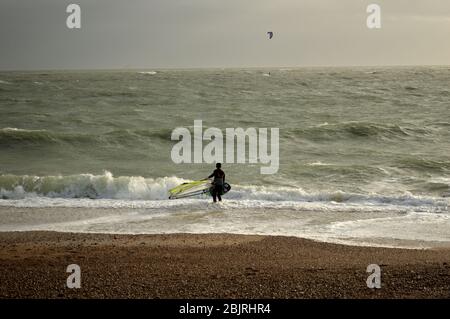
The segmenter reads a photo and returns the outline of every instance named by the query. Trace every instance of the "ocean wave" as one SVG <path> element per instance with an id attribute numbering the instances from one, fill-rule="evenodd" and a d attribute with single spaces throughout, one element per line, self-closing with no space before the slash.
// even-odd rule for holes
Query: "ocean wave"
<path id="1" fill-rule="evenodd" d="M 417 196 L 407 193 L 397 195 L 369 194 L 360 194 L 340 191 L 328 192 L 307 192 L 301 189 L 297 189 L 282 187 L 275 188 L 260 186 L 239 186 L 227 197 L 234 199 L 249 200 L 262 200 L 274 202 L 290 201 L 299 202 L 321 202 L 348 203 L 372 205 L 395 205 L 416 207 L 425 205 L 426 206 L 441 205 L 444 201 L 440 198 L 421 196 Z"/>
<path id="2" fill-rule="evenodd" d="M 2 128 L 0 131 L 0 146 L 10 146 L 14 147 L 22 145 L 32 145 L 41 146 L 59 144 L 69 144 L 77 146 L 81 144 L 90 144 L 95 145 L 100 144 L 127 145 L 137 143 L 137 144 L 157 141 L 164 142 L 171 142 L 171 135 L 172 129 L 141 129 L 137 130 L 125 129 L 113 130 L 101 133 L 77 133 L 57 132 L 49 130 L 32 130 L 16 128 Z M 411 138 L 423 138 L 433 135 L 432 129 L 428 128 L 418 128 L 404 127 L 392 124 L 381 124 L 357 122 L 348 122 L 344 123 L 334 124 L 323 123 L 312 127 L 302 128 L 284 128 L 280 130 L 281 138 L 288 139 L 302 138 L 315 141 L 326 140 L 346 139 L 347 138 L 354 139 L 355 137 L 363 139 L 403 140 Z"/>
<path id="3" fill-rule="evenodd" d="M 18 146 L 23 145 L 27 146 L 31 145 L 40 146 L 60 144 L 69 144 L 73 145 L 88 144 L 96 145 L 97 144 L 127 144 L 135 142 L 138 143 L 144 141 L 156 140 L 165 141 L 170 141 L 170 130 L 115 130 L 100 134 L 87 134 L 54 132 L 49 130 L 30 130 L 15 128 L 2 128 L 0 131 L 0 146 Z"/>
<path id="4" fill-rule="evenodd" d="M 405 159 L 399 160 L 396 166 L 403 169 L 413 169 L 418 171 L 431 172 L 446 172 L 450 171 L 450 161 L 441 161 L 424 158 L 415 158 L 411 157 Z"/>
<path id="5" fill-rule="evenodd" d="M 446 127 L 450 126 L 450 123 L 448 122 L 436 122 L 432 124 L 435 126 L 441 126 Z"/>
<path id="6" fill-rule="evenodd" d="M 365 122 L 346 122 L 342 123 L 332 124 L 325 123 L 311 127 L 303 128 L 286 129 L 281 131 L 283 135 L 290 138 L 295 137 L 305 138 L 313 140 L 330 139 L 355 138 L 355 137 L 364 138 L 400 139 L 405 139 L 413 137 L 418 138 L 425 137 L 432 133 L 431 129 L 420 127 L 407 127 L 394 124 L 385 124 Z"/>
<path id="7" fill-rule="evenodd" d="M 14 128 L 4 128 L 0 130 L 0 145 L 9 145 L 16 146 L 20 144 L 54 144 L 60 142 L 66 141 L 70 142 L 71 141 L 81 140 L 86 136 L 81 135 L 69 134 L 56 134 L 52 132 L 45 130 L 30 130 Z"/>
<path id="8" fill-rule="evenodd" d="M 139 176 L 128 176 L 114 177 L 111 172 L 105 171 L 103 175 L 83 174 L 67 176 L 32 176 L 0 175 L 0 198 L 6 200 L 17 200 L 31 198 L 116 200 L 135 201 L 159 201 L 168 199 L 168 190 L 186 181 L 176 176 L 159 178 L 147 178 Z M 286 187 L 233 185 L 231 192 L 226 195 L 227 199 L 242 202 L 248 201 L 272 203 L 276 206 L 284 202 L 306 203 L 361 204 L 370 206 L 385 205 L 390 205 L 414 207 L 427 206 L 438 206 L 447 205 L 446 199 L 437 197 L 415 196 L 408 193 L 391 196 L 379 194 L 359 194 L 339 191 L 329 192 L 307 192 L 300 188 Z"/>
<path id="9" fill-rule="evenodd" d="M 308 163 L 305 165 L 310 166 L 330 166 L 333 164 L 323 163 L 321 161 L 317 161 L 315 162 Z"/>
<path id="10" fill-rule="evenodd" d="M 112 173 L 105 171 L 104 175 L 83 174 L 64 176 L 32 176 L 0 175 L 0 198 L 7 199 L 17 199 L 40 196 L 54 198 L 79 198 L 102 199 L 154 200 L 167 199 L 168 190 L 185 181 L 176 177 L 156 178 L 158 179 L 139 177 L 113 177 Z"/>

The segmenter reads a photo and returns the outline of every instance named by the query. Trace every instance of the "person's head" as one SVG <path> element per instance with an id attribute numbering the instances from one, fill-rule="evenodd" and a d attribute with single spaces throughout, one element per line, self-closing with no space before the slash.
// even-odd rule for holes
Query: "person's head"
<path id="1" fill-rule="evenodd" d="M 221 163 L 216 163 L 216 168 L 220 169 L 221 167 Z"/>

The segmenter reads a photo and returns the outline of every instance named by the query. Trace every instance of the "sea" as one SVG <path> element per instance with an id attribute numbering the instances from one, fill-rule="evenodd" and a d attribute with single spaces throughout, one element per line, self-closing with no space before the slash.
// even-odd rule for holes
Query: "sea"
<path id="1" fill-rule="evenodd" d="M 0 231 L 47 231 L 132 234 L 192 233 L 226 233 L 293 236 L 327 242 L 353 245 L 416 248 L 450 247 L 450 66 L 423 67 L 379 67 L 149 70 L 0 72 Z M 261 163 L 223 163 L 227 181 L 232 187 L 221 203 L 213 204 L 211 197 L 204 195 L 192 198 L 169 200 L 168 190 L 182 183 L 207 177 L 215 168 L 211 163 L 175 164 L 170 155 L 176 142 L 171 139 L 172 130 L 180 126 L 192 131 L 195 120 L 202 120 L 203 128 L 279 128 L 279 171 L 274 174 L 260 174 Z"/>

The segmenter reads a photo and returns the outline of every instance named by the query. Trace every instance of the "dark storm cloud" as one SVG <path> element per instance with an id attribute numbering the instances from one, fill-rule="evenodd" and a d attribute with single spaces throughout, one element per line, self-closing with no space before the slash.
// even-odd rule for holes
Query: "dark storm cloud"
<path id="1" fill-rule="evenodd" d="M 446 64 L 450 64 L 450 2 L 446 0 L 385 0 L 381 1 L 347 0 L 340 1 L 328 0 L 279 0 L 275 1 L 263 0 L 133 0 L 129 1 L 113 0 L 74 0 L 70 1 L 52 0 L 2 0 L 0 4 L 0 38 L 1 44 L 0 69 L 139 68 L 282 66 L 335 65 Z M 367 30 L 365 23 L 367 15 L 365 9 L 369 3 L 379 3 L 382 8 L 382 30 Z M 82 9 L 82 30 L 68 30 L 65 24 L 67 15 L 66 8 L 69 3 L 78 3 Z M 272 31 L 276 34 L 272 40 L 267 39 L 267 31 Z"/>

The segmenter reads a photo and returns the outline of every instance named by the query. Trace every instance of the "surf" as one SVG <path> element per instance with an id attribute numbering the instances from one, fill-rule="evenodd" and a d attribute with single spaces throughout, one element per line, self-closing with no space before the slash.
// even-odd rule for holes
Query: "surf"
<path id="1" fill-rule="evenodd" d="M 182 205 L 195 206 L 196 200 L 179 200 L 178 204 L 170 204 L 166 202 L 173 191 L 181 185 L 189 185 L 192 181 L 175 176 L 154 178 L 138 176 L 122 176 L 114 177 L 111 172 L 105 171 L 102 175 L 86 174 L 46 176 L 22 175 L 0 175 L 0 205 L 41 205 L 52 205 L 53 202 L 62 205 L 66 202 L 69 206 L 83 205 L 109 207 L 157 207 Z M 381 210 L 389 208 L 395 208 L 406 211 L 410 210 L 436 212 L 444 212 L 448 210 L 449 198 L 419 195 L 414 195 L 407 192 L 388 195 L 381 193 L 356 193 L 337 190 L 333 191 L 307 191 L 299 187 L 243 185 L 235 184 L 232 189 L 227 195 L 227 201 L 231 201 L 227 207 L 245 207 L 258 208 L 283 207 L 299 208 L 308 206 L 323 210 L 338 208 L 342 210 L 359 207 L 368 210 Z M 200 187 L 201 191 L 192 195 L 201 203 L 208 198 L 204 191 L 207 187 Z"/>

